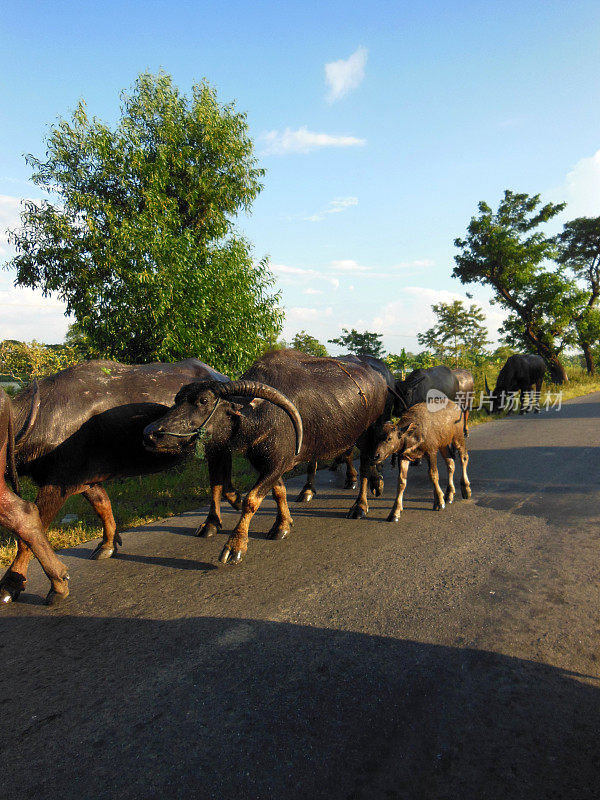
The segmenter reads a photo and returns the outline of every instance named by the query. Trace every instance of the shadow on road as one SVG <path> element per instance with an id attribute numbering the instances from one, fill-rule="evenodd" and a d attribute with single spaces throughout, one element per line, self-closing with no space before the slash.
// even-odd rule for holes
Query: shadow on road
<path id="1" fill-rule="evenodd" d="M 0 796 L 30 798 L 214 798 L 378 798 L 485 799 L 550 798 L 581 800 L 598 797 L 600 761 L 595 755 L 600 724 L 600 691 L 576 676 L 547 665 L 491 653 L 276 622 L 223 618 L 159 620 L 46 616 L 42 618 L 11 618 L 2 620 L 3 687 L 1 696 L 4 734 L 0 770 Z"/>

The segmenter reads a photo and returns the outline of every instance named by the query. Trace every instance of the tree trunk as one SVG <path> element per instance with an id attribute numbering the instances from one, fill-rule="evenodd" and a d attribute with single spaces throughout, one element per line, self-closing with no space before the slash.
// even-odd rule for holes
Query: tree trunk
<path id="1" fill-rule="evenodd" d="M 595 366 L 591 349 L 589 342 L 581 342 L 581 344 L 586 364 L 586 370 L 589 375 L 595 375 Z"/>
<path id="2" fill-rule="evenodd" d="M 553 381 L 558 384 L 568 383 L 568 377 L 565 369 L 557 355 L 553 354 L 546 359 L 548 363 Z"/>
<path id="3" fill-rule="evenodd" d="M 565 368 L 561 363 L 557 352 L 535 335 L 531 328 L 527 327 L 525 333 L 527 337 L 539 354 L 546 362 L 550 371 L 553 382 L 560 384 L 568 383 L 568 377 Z"/>

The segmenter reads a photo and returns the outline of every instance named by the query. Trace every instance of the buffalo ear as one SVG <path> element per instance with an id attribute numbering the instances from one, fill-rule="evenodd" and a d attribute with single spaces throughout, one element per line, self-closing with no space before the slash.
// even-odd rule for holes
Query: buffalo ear
<path id="1" fill-rule="evenodd" d="M 242 404 L 230 402 L 225 412 L 230 416 L 235 417 L 242 417 L 242 410 L 244 406 Z"/>

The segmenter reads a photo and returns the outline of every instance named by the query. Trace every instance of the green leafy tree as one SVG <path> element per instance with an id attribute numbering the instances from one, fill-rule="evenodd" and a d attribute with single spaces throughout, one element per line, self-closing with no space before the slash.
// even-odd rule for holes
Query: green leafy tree
<path id="1" fill-rule="evenodd" d="M 343 327 L 341 336 L 337 338 L 328 340 L 329 343 L 336 344 L 358 355 L 370 355 L 382 359 L 385 353 L 382 341 L 382 335 L 366 331 L 361 333 L 354 329 L 348 330 Z"/>
<path id="2" fill-rule="evenodd" d="M 588 374 L 595 374 L 595 362 L 593 349 L 600 340 L 600 312 L 598 306 L 598 300 L 600 296 L 600 217 L 592 218 L 581 217 L 566 223 L 562 233 L 558 236 L 559 250 L 558 262 L 571 270 L 577 279 L 584 283 L 589 294 L 587 302 L 579 315 L 574 321 L 578 342 L 582 349 Z"/>
<path id="3" fill-rule="evenodd" d="M 417 334 L 419 343 L 435 353 L 437 358 L 442 361 L 451 361 L 455 368 L 463 364 L 469 364 L 477 355 L 481 355 L 489 343 L 485 326 L 481 324 L 486 319 L 480 307 L 472 303 L 467 309 L 461 300 L 456 300 L 451 303 L 440 303 L 432 305 L 432 309 L 437 318 L 437 323 L 425 332 Z"/>
<path id="4" fill-rule="evenodd" d="M 566 371 L 560 360 L 561 351 L 573 342 L 573 322 L 585 303 L 586 294 L 573 281 L 557 271 L 551 271 L 544 264 L 556 254 L 555 239 L 545 236 L 538 228 L 561 211 L 565 205 L 549 203 L 540 207 L 540 197 L 513 193 L 507 189 L 496 213 L 484 202 L 478 203 L 479 215 L 471 219 L 465 239 L 457 238 L 454 243 L 459 249 L 453 274 L 464 283 L 477 282 L 494 287 L 497 302 L 511 313 L 502 329 L 506 343 L 539 353 L 547 362 L 555 381 L 567 381 Z"/>
<path id="5" fill-rule="evenodd" d="M 205 82 L 193 87 L 189 98 L 180 94 L 168 74 L 140 74 L 131 93 L 122 95 L 120 120 L 113 129 L 89 114 L 81 101 L 69 120 L 61 119 L 50 129 L 45 160 L 28 156 L 33 182 L 49 194 L 52 199 L 26 203 L 21 228 L 11 234 L 18 255 L 7 265 L 17 271 L 16 284 L 57 293 L 75 318 L 81 334 L 92 350 L 123 361 L 171 360 L 196 355 L 222 371 L 239 372 L 263 351 L 266 342 L 275 341 L 281 328 L 282 314 L 266 259 L 255 263 L 249 243 L 235 232 L 234 221 L 239 212 L 248 210 L 260 190 L 264 171 L 257 166 L 245 116 L 230 105 L 220 105 L 214 90 Z"/>
<path id="6" fill-rule="evenodd" d="M 416 354 L 411 361 L 410 366 L 411 370 L 420 369 L 426 369 L 433 366 L 437 363 L 437 359 L 435 358 L 434 354 L 427 350 L 425 350 Z"/>
<path id="7" fill-rule="evenodd" d="M 74 364 L 80 360 L 80 355 L 76 349 L 68 345 L 47 345 L 34 340 L 28 343 L 14 340 L 5 340 L 0 345 L 0 372 L 21 383 L 26 383 L 33 379 L 53 374 Z"/>
<path id="8" fill-rule="evenodd" d="M 405 348 L 402 348 L 400 354 L 388 354 L 384 360 L 389 369 L 395 374 L 399 373 L 403 381 L 406 377 L 406 373 L 415 357 L 412 353 L 407 352 Z"/>
<path id="9" fill-rule="evenodd" d="M 325 346 L 313 336 L 312 336 L 303 330 L 298 333 L 296 333 L 291 343 L 292 348 L 306 353 L 311 355 L 323 357 L 328 356 L 328 352 Z"/>

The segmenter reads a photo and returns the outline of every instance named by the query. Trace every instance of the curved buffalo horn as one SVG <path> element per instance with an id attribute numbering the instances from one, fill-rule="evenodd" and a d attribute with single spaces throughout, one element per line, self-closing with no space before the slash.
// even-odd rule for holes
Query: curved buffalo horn
<path id="1" fill-rule="evenodd" d="M 303 428 L 301 416 L 293 403 L 282 393 L 272 386 L 259 382 L 244 380 L 239 380 L 226 383 L 218 384 L 210 389 L 217 395 L 222 397 L 227 395 L 256 397 L 267 400 L 283 409 L 291 419 L 296 435 L 296 456 L 300 452 L 303 436 Z"/>
<path id="2" fill-rule="evenodd" d="M 484 379 L 486 394 L 489 396 L 491 392 L 487 381 L 487 376 L 484 375 Z"/>
<path id="3" fill-rule="evenodd" d="M 34 380 L 32 384 L 32 398 L 28 416 L 22 428 L 15 436 L 15 445 L 22 441 L 30 432 L 37 418 L 40 405 L 40 397 L 39 388 L 37 380 Z"/>

